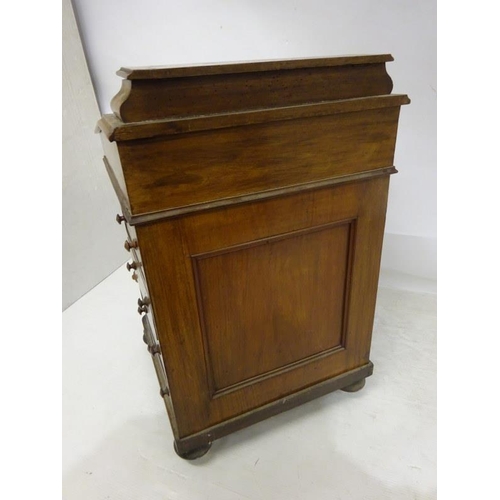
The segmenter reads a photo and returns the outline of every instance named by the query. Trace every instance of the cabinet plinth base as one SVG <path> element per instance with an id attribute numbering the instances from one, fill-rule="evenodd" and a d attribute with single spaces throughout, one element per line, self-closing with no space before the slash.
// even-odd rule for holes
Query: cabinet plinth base
<path id="1" fill-rule="evenodd" d="M 273 402 L 194 434 L 179 439 L 174 442 L 175 451 L 180 457 L 191 460 L 201 457 L 207 453 L 211 446 L 213 440 L 218 439 L 222 437 L 287 410 L 339 389 L 344 390 L 357 386 L 359 391 L 364 385 L 365 379 L 373 373 L 373 364 L 369 361 L 367 364 L 344 373 L 333 378 L 302 390 Z"/>

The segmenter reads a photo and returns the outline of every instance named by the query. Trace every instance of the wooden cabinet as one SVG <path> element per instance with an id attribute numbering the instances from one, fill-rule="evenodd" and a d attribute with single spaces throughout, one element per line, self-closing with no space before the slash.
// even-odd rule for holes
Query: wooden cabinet
<path id="1" fill-rule="evenodd" d="M 112 102 L 113 115 L 104 115 L 98 125 L 105 153 L 104 161 L 122 207 L 133 272 L 142 289 L 138 312 L 143 315 L 144 339 L 152 356 L 174 433 L 176 452 L 185 458 L 195 458 L 205 453 L 214 439 L 336 389 L 358 390 L 373 370 L 369 357 L 390 173 L 396 173 L 393 160 L 400 106 L 409 103 L 408 96 L 391 94 L 392 82 L 384 66 L 393 57 L 380 55 L 184 67 L 121 69 L 122 88 Z"/>

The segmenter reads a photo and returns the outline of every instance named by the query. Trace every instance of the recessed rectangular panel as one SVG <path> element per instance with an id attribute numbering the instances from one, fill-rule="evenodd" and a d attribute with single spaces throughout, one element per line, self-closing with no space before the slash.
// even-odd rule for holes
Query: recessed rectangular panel
<path id="1" fill-rule="evenodd" d="M 213 395 L 278 372 L 343 348 L 345 303 L 349 269 L 349 255 L 352 220 L 298 231 L 195 256 L 193 261 L 198 295 L 198 303 L 209 381 Z"/>
<path id="2" fill-rule="evenodd" d="M 185 437 L 228 421 L 238 422 L 240 416 L 347 373 L 368 363 L 389 177 L 384 177 L 226 207 L 137 227 L 137 233 L 170 390 L 179 436 Z M 288 308 L 293 324 L 281 330 L 283 350 L 270 342 L 268 302 L 274 302 L 282 307 L 288 297 L 300 297 L 294 300 L 304 310 Z M 314 261 L 324 271 L 311 280 L 312 273 L 298 274 L 302 267 L 315 269 Z M 290 261 L 293 272 L 279 272 L 279 264 Z M 230 329 L 241 317 L 246 328 L 242 330 Z M 280 295 L 270 300 L 270 288 Z M 267 289 L 256 285 L 268 280 Z M 315 314 L 304 316 L 305 310 L 313 310 Z M 303 335 L 310 330 L 318 334 Z M 241 310 L 234 308 L 240 302 Z"/>

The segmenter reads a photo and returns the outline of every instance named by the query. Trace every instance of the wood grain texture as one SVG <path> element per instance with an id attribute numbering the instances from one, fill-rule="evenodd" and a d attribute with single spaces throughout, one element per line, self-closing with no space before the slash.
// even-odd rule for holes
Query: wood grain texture
<path id="1" fill-rule="evenodd" d="M 311 68 L 341 66 L 346 65 L 373 64 L 394 61 L 391 54 L 377 54 L 375 55 L 353 55 L 318 58 L 298 58 L 286 60 L 279 59 L 260 61 L 217 63 L 210 63 L 194 65 L 146 67 L 122 68 L 117 71 L 117 75 L 130 80 L 139 79 L 155 79 L 174 78 L 192 76 L 219 75 L 265 71 L 288 70 L 302 68 Z"/>
<path id="2" fill-rule="evenodd" d="M 188 435 L 289 394 L 295 391 L 367 363 L 375 302 L 375 296 L 386 206 L 388 182 L 388 177 L 379 179 L 231 207 L 137 227 L 159 337 L 164 357 L 174 406 L 177 412 L 180 437 Z M 193 256 L 317 226 L 355 219 L 357 223 L 352 242 L 353 252 L 352 269 L 345 315 L 346 327 L 345 348 L 298 366 L 277 376 L 258 379 L 253 383 L 213 398 L 207 368 L 192 258 Z M 256 342 L 249 352 L 259 352 L 260 331 L 266 328 L 263 316 L 260 325 L 254 325 L 255 337 L 246 340 Z M 259 302 L 258 292 L 256 288 L 246 302 L 250 309 L 239 311 L 244 315 L 251 314 L 251 305 Z M 305 315 L 310 313 L 311 302 L 294 304 Z M 272 350 L 261 356 L 264 365 L 270 358 L 276 350 Z M 260 367 L 261 357 L 253 357 L 253 363 Z M 343 245 L 343 235 L 334 245 Z M 319 272 L 332 273 L 332 269 L 320 269 Z M 313 335 L 305 331 L 301 331 L 300 335 Z M 237 273 L 244 274 L 246 269 L 242 268 Z M 278 355 L 275 364 L 281 363 Z"/>
<path id="3" fill-rule="evenodd" d="M 251 71 L 177 78 L 123 80 L 123 88 L 111 103 L 113 113 L 124 122 L 139 122 L 147 120 L 159 120 L 170 117 L 205 115 L 295 105 L 307 102 L 318 102 L 390 94 L 393 84 L 386 71 L 384 63 L 332 66 L 310 68 L 299 67 L 295 69 Z"/>
<path id="4" fill-rule="evenodd" d="M 406 95 L 391 94 L 371 97 L 364 97 L 334 101 L 325 101 L 318 103 L 299 104 L 294 106 L 280 107 L 203 116 L 172 118 L 143 122 L 124 123 L 114 115 L 106 114 L 98 122 L 98 131 L 102 131 L 110 141 L 122 141 L 170 135 L 207 130 L 211 130 L 270 122 L 329 115 L 398 106 L 409 104 L 410 100 Z"/>
<path id="5" fill-rule="evenodd" d="M 161 210 L 156 212 L 135 215 L 131 214 L 128 205 L 128 199 L 122 206 L 123 214 L 130 225 L 136 225 L 149 223 L 175 217 L 182 215 L 195 213 L 233 205 L 257 201 L 316 189 L 367 180 L 394 174 L 398 172 L 394 166 L 391 166 L 358 173 L 348 174 L 332 177 L 327 179 L 278 188 L 260 192 L 254 192 L 244 195 L 210 201 L 178 208 Z M 119 200 L 126 199 L 115 183 L 113 183 L 113 177 L 110 173 L 110 178 L 116 190 Z"/>
<path id="6" fill-rule="evenodd" d="M 363 381 L 373 373 L 373 363 L 369 363 L 353 369 L 280 399 L 259 407 L 210 427 L 199 432 L 183 438 L 176 438 L 176 447 L 181 451 L 188 451 L 211 443 L 215 440 L 283 412 L 339 389 L 343 388 L 359 381 Z"/>
<path id="7" fill-rule="evenodd" d="M 374 110 L 232 128 L 215 131 L 208 131 L 156 139 L 119 142 L 119 149 L 123 171 L 125 175 L 132 214 L 141 214 L 194 205 L 201 203 L 296 185 L 379 168 L 392 166 L 399 113 L 399 107 Z"/>
<path id="8" fill-rule="evenodd" d="M 323 355 L 328 351 L 343 348 L 343 333 L 346 281 L 350 277 L 348 269 L 351 226 L 355 221 L 344 221 L 281 235 L 194 256 L 195 282 L 209 378 L 215 396 L 230 389 L 234 390 L 243 383 L 297 367 L 299 361 Z M 259 342 L 255 342 L 255 333 L 259 331 Z"/>
<path id="9" fill-rule="evenodd" d="M 99 121 L 107 169 L 122 206 L 129 239 L 138 241 L 130 250 L 137 265 L 142 301 L 139 305 L 160 345 L 153 351 L 156 368 L 172 423 L 177 451 L 182 457 L 199 456 L 216 438 L 335 389 L 360 387 L 373 368 L 369 358 L 390 174 L 396 173 L 393 162 L 400 106 L 410 102 L 406 95 L 390 95 L 392 83 L 384 67 L 389 55 L 367 57 L 249 63 L 183 68 L 126 69 L 118 73 L 127 79 L 112 105 L 118 116 L 106 115 Z"/>

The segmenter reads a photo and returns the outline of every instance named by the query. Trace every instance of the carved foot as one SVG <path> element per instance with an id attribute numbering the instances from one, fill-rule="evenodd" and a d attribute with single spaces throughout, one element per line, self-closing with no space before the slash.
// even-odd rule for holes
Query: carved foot
<path id="1" fill-rule="evenodd" d="M 203 456 L 210 450 L 212 444 L 210 443 L 201 447 L 181 452 L 178 449 L 177 444 L 174 440 L 174 449 L 178 456 L 184 459 L 189 460 L 194 460 Z"/>
<path id="2" fill-rule="evenodd" d="M 356 392 L 362 389 L 365 385 L 365 379 L 363 379 L 343 388 L 340 390 L 347 392 Z"/>

